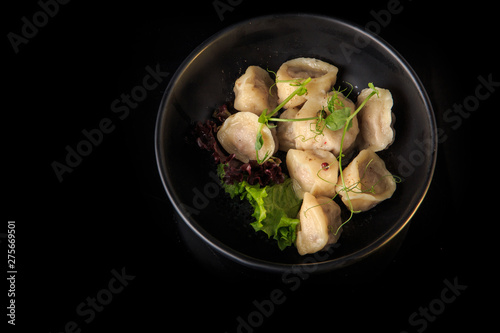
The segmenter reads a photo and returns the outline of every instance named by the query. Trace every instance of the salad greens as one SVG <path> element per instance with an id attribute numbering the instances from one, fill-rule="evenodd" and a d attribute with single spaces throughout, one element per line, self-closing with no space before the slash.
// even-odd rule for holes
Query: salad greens
<path id="1" fill-rule="evenodd" d="M 273 237 L 277 242 L 280 249 L 282 250 L 295 243 L 297 230 L 296 229 L 299 224 L 299 219 L 296 217 L 301 206 L 302 200 L 295 195 L 292 185 L 291 178 L 286 178 L 283 183 L 261 187 L 259 183 L 252 185 L 245 180 L 231 184 L 221 182 L 227 193 L 233 198 L 237 196 L 242 200 L 246 200 L 251 204 L 254 209 L 252 216 L 257 220 L 251 224 L 255 231 L 264 231 L 268 236 L 268 238 Z M 225 164 L 218 164 L 218 174 L 221 180 L 223 179 L 225 174 L 224 168 Z"/>

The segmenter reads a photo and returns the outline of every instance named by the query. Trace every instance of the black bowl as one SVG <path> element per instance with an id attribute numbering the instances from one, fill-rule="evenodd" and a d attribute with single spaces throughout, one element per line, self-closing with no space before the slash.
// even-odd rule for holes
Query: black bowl
<path id="1" fill-rule="evenodd" d="M 289 14 L 255 18 L 232 26 L 211 37 L 191 53 L 176 72 L 165 92 L 158 114 L 155 140 L 158 167 L 166 192 L 177 212 L 180 225 L 188 245 L 197 248 L 196 252 L 209 257 L 232 263 L 244 270 L 283 274 L 302 267 L 309 272 L 329 272 L 357 264 L 369 258 L 377 258 L 375 262 L 394 254 L 404 236 L 408 223 L 422 201 L 430 184 L 436 160 L 437 140 L 435 120 L 431 105 L 424 88 L 415 73 L 403 58 L 383 40 L 350 23 L 329 17 L 301 14 Z M 340 68 L 337 83 L 350 82 L 354 87 L 354 93 L 359 93 L 370 82 L 390 90 L 394 100 L 396 140 L 389 149 L 380 153 L 390 171 L 403 179 L 392 198 L 380 204 L 370 211 L 357 215 L 347 224 L 337 246 L 330 251 L 301 257 L 293 246 L 281 252 L 276 244 L 262 233 L 255 233 L 249 224 L 253 222 L 250 207 L 237 199 L 231 200 L 221 188 L 215 175 L 215 165 L 209 153 L 198 148 L 189 135 L 195 122 L 209 119 L 214 109 L 234 98 L 232 90 L 234 82 L 251 64 L 276 71 L 283 62 L 297 57 L 314 57 L 331 63 Z"/>

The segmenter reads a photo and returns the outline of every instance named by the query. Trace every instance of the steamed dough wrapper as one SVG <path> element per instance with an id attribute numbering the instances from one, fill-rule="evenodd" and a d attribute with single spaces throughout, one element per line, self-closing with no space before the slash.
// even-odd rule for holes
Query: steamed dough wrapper
<path id="1" fill-rule="evenodd" d="M 255 145 L 257 134 L 261 124 L 257 121 L 259 117 L 255 114 L 250 112 L 237 112 L 226 119 L 217 133 L 217 139 L 224 149 L 230 154 L 234 154 L 237 159 L 245 163 L 249 162 L 249 160 L 256 160 L 256 154 Z M 259 159 L 264 159 L 267 151 L 269 153 L 267 158 L 271 157 L 277 150 L 277 143 L 272 132 L 267 126 L 263 126 L 262 131 L 262 135 L 264 143 L 262 147 L 259 151 Z"/>
<path id="2" fill-rule="evenodd" d="M 353 211 L 366 211 L 372 208 L 379 203 L 391 197 L 396 189 L 396 183 L 393 176 L 386 168 L 384 161 L 372 150 L 366 149 L 360 152 L 357 157 L 353 159 L 347 167 L 343 170 L 343 174 L 346 186 L 349 190 L 348 195 L 351 203 Z M 343 203 L 349 210 L 351 207 L 345 190 L 341 189 L 342 183 L 340 175 L 339 177 L 337 190 L 342 198 Z"/>
<path id="3" fill-rule="evenodd" d="M 290 149 L 296 149 L 295 139 L 295 135 L 293 131 L 293 122 L 277 122 L 277 136 L 279 143 L 279 150 L 287 152 Z M 296 116 L 299 110 L 298 108 L 291 108 L 285 110 L 280 116 L 281 119 L 294 119 Z"/>
<path id="4" fill-rule="evenodd" d="M 393 102 L 392 95 L 389 90 L 381 88 L 376 88 L 379 92 L 378 96 L 374 95 L 370 98 L 358 114 L 360 131 L 359 144 L 359 149 L 370 149 L 376 152 L 386 149 L 394 141 L 395 133 L 392 125 L 395 117 L 392 112 Z M 368 88 L 363 90 L 358 97 L 358 106 L 373 90 Z"/>
<path id="5" fill-rule="evenodd" d="M 338 177 L 338 162 L 334 155 L 328 151 L 316 150 L 302 150 L 290 149 L 287 154 L 286 161 L 287 167 L 293 182 L 293 187 L 297 196 L 302 199 L 304 196 L 304 192 L 309 192 L 315 196 L 320 196 L 333 197 L 336 192 L 336 185 Z M 323 165 L 329 165 L 328 169 L 324 168 Z"/>
<path id="6" fill-rule="evenodd" d="M 330 198 L 321 196 L 317 198 L 308 192 L 305 192 L 303 202 L 299 213 L 300 225 L 297 233 L 296 244 L 297 249 L 300 255 L 310 254 L 315 253 L 323 249 L 330 244 L 336 243 L 341 233 L 342 229 L 335 235 L 336 232 L 342 223 L 340 215 L 341 211 L 340 207 Z"/>
<path id="7" fill-rule="evenodd" d="M 293 132 L 296 148 L 304 150 L 309 149 L 318 149 L 330 151 L 337 156 L 339 155 L 343 132 L 343 129 L 333 131 L 325 127 L 322 134 L 316 135 L 310 130 L 315 128 L 317 120 L 311 120 L 309 121 L 299 121 L 293 122 Z M 301 118 L 308 118 L 317 116 L 319 111 L 324 109 L 327 115 L 331 114 L 327 108 L 328 100 L 333 94 L 331 91 L 326 97 L 314 99 L 310 99 L 304 104 L 295 117 L 296 119 Z M 352 119 L 352 127 L 347 131 L 344 139 L 343 148 L 344 153 L 353 145 L 359 132 L 357 116 Z M 355 106 L 353 102 L 344 97 L 342 93 L 337 93 L 339 98 L 345 106 L 350 108 L 352 114 L 355 110 Z M 335 109 L 341 108 L 336 105 Z"/>
<path id="8" fill-rule="evenodd" d="M 297 86 L 290 85 L 291 82 L 278 82 L 281 81 L 288 81 L 298 79 L 306 79 L 310 77 L 313 79 L 306 85 L 307 93 L 301 96 L 295 95 L 290 101 L 285 104 L 285 108 L 290 108 L 301 105 L 308 99 L 320 96 L 324 96 L 331 88 L 335 84 L 337 76 L 338 68 L 332 65 L 317 59 L 311 58 L 296 58 L 283 63 L 277 72 L 278 103 L 282 102 L 297 89 Z"/>
<path id="9" fill-rule="evenodd" d="M 260 115 L 265 108 L 270 112 L 276 108 L 277 104 L 277 93 L 275 85 L 272 89 L 270 89 L 274 83 L 267 71 L 260 67 L 256 66 L 249 66 L 244 74 L 236 80 L 234 87 L 235 98 L 234 103 L 234 108 L 239 111 L 250 112 Z"/>

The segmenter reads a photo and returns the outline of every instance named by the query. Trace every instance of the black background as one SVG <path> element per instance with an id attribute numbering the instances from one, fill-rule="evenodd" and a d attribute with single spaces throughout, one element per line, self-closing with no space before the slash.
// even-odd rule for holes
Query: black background
<path id="1" fill-rule="evenodd" d="M 225 11 L 221 21 L 211 1 L 171 1 L 95 2 L 75 0 L 63 5 L 16 54 L 7 37 L 9 31 L 20 35 L 24 16 L 31 20 L 41 7 L 36 1 L 10 4 L 3 10 L 5 69 L 3 118 L 4 178 L 3 233 L 9 220 L 16 220 L 16 329 L 31 328 L 38 332 L 62 332 L 72 320 L 82 332 L 161 331 L 191 331 L 236 332 L 239 316 L 245 318 L 256 309 L 253 301 L 266 301 L 274 288 L 283 291 L 286 299 L 254 332 L 293 332 L 301 330 L 415 332 L 424 326 L 412 326 L 407 318 L 440 297 L 446 280 L 468 287 L 432 321 L 427 321 L 426 332 L 450 332 L 468 327 L 480 331 L 491 327 L 496 285 L 494 269 L 498 261 L 493 244 L 496 219 L 485 216 L 494 209 L 484 191 L 497 187 L 498 180 L 489 173 L 499 165 L 486 155 L 488 149 L 496 150 L 496 132 L 487 130 L 492 122 L 500 87 L 474 111 L 465 113 L 459 126 L 445 119 L 446 111 L 475 93 L 479 76 L 500 82 L 500 74 L 495 61 L 497 28 L 494 7 L 480 2 L 446 5 L 424 1 L 401 1 L 402 11 L 381 27 L 380 36 L 397 49 L 416 71 L 431 97 L 438 126 L 446 134 L 439 146 L 435 176 L 425 200 L 414 217 L 407 238 L 395 259 L 382 274 L 352 285 L 340 285 L 335 281 L 319 284 L 307 278 L 295 292 L 282 282 L 245 279 L 224 279 L 199 264 L 181 241 L 172 210 L 157 173 L 154 151 L 154 124 L 163 92 L 178 66 L 199 43 L 218 31 L 236 22 L 260 15 L 287 12 L 319 13 L 345 19 L 363 26 L 374 19 L 373 13 L 387 8 L 389 1 L 352 2 L 312 1 L 303 2 L 233 1 L 232 11 Z M 109 118 L 115 127 L 60 183 L 51 166 L 54 161 L 64 162 L 67 146 L 75 148 L 84 137 L 82 131 L 97 128 L 102 119 Z M 111 109 L 112 102 L 142 83 L 146 66 L 157 67 L 170 74 L 122 121 Z M 75 312 L 78 306 L 108 287 L 113 269 L 135 277 L 92 320 Z M 8 284 L 4 284 L 2 307 L 6 313 Z M 2 313 L 2 324 L 9 319 Z M 2 238 L 2 252 L 7 250 Z"/>

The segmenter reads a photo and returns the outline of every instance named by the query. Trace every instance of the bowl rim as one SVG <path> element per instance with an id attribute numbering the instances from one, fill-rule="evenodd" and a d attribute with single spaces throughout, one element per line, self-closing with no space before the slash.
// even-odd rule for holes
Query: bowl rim
<path id="1" fill-rule="evenodd" d="M 320 14 L 300 13 L 288 13 L 257 16 L 229 25 L 207 38 L 192 51 L 179 66 L 166 87 L 159 108 L 156 120 L 154 137 L 155 153 L 158 171 L 165 191 L 175 211 L 182 220 L 202 241 L 216 251 L 232 261 L 251 269 L 273 273 L 281 273 L 290 272 L 292 268 L 300 266 L 309 266 L 310 271 L 319 272 L 331 271 L 351 265 L 365 258 L 383 247 L 397 236 L 408 224 L 420 206 L 426 195 L 432 181 L 437 159 L 437 151 L 438 145 L 437 128 L 435 116 L 429 97 L 417 74 L 406 60 L 388 43 L 379 36 L 367 31 L 357 24 L 340 18 Z M 164 154 L 164 143 L 161 137 L 167 103 L 177 82 L 192 61 L 208 47 L 235 29 L 255 22 L 287 17 L 293 18 L 302 17 L 327 21 L 351 29 L 376 43 L 396 59 L 409 75 L 409 79 L 413 82 L 425 106 L 431 126 L 431 149 L 433 149 L 425 186 L 415 206 L 406 213 L 390 228 L 383 234 L 365 247 L 354 252 L 341 257 L 323 261 L 316 261 L 294 264 L 269 261 L 253 257 L 233 249 L 209 233 L 195 221 L 190 219 L 181 209 L 181 201 L 177 198 L 173 186 L 170 182 L 166 166 L 166 160 Z M 313 271 L 310 266 L 315 266 Z"/>

